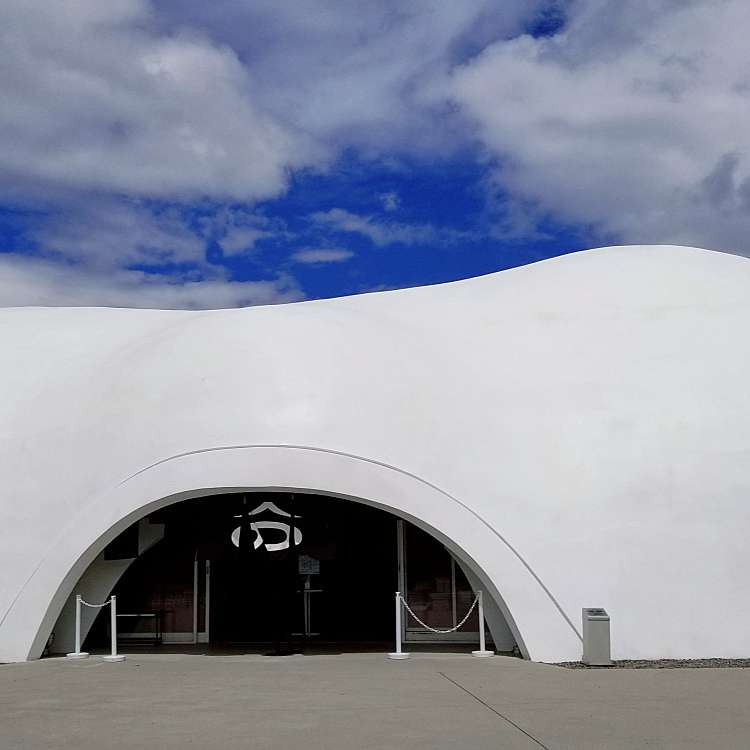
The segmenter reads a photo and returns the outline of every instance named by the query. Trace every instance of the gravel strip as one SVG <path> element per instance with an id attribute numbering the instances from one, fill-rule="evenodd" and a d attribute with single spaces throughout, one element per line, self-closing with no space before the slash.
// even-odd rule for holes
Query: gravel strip
<path id="1" fill-rule="evenodd" d="M 676 659 L 646 660 L 615 660 L 611 666 L 590 666 L 580 662 L 566 662 L 556 663 L 552 665 L 570 669 L 664 669 L 687 668 L 750 668 L 750 659 L 737 659 L 708 658 L 704 659 L 688 659 L 684 660 Z"/>

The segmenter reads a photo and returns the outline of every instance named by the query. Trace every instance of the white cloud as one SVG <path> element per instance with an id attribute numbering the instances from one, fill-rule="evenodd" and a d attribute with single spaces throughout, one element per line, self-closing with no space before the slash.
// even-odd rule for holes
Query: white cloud
<path id="1" fill-rule="evenodd" d="M 400 199 L 397 193 L 392 191 L 379 195 L 379 197 L 384 210 L 388 212 L 396 211 L 400 206 Z"/>
<path id="2" fill-rule="evenodd" d="M 293 278 L 282 274 L 271 280 L 240 282 L 217 278 L 201 280 L 179 279 L 173 277 L 125 270 L 113 271 L 92 271 L 89 267 L 0 252 L 0 306 L 95 306 L 166 309 L 209 309 L 238 307 L 296 301 L 305 298 Z"/>
<path id="3" fill-rule="evenodd" d="M 312 220 L 319 224 L 341 232 L 358 234 L 368 238 L 372 243 L 378 246 L 383 246 L 396 243 L 409 245 L 416 244 L 422 244 L 438 240 L 440 233 L 430 224 L 408 224 L 382 221 L 370 216 L 359 215 L 340 208 L 334 208 L 324 212 L 317 212 L 311 215 Z"/>
<path id="4" fill-rule="evenodd" d="M 443 107 L 445 75 L 461 49 L 478 45 L 491 33 L 512 33 L 543 0 L 507 0 L 499 14 L 490 0 L 445 3 L 440 0 L 417 0 L 407 5 L 390 0 L 364 7 L 361 3 L 308 0 L 303 10 L 295 0 L 262 0 L 213 3 L 165 0 L 75 0 L 5 0 L 0 11 L 0 101 L 0 188 L 31 191 L 50 188 L 106 191 L 174 200 L 199 196 L 252 200 L 278 195 L 286 186 L 289 169 L 323 166 L 348 146 L 379 150 L 396 144 L 451 145 L 451 130 L 436 126 L 435 107 Z"/>
<path id="5" fill-rule="evenodd" d="M 455 74 L 453 91 L 456 101 L 474 121 L 488 152 L 498 160 L 497 179 L 518 203 L 531 206 L 534 212 L 597 228 L 604 235 L 626 241 L 696 244 L 750 253 L 747 237 L 750 233 L 750 53 L 745 34 L 750 25 L 750 5 L 743 0 L 712 0 L 654 3 L 647 0 L 628 2 L 579 0 L 570 6 L 568 23 L 561 33 L 545 40 L 526 37 L 496 42 Z"/>
<path id="6" fill-rule="evenodd" d="M 451 244 L 465 240 L 475 240 L 478 233 L 453 229 L 449 227 L 441 227 L 425 223 L 410 224 L 380 219 L 372 216 L 357 214 L 337 207 L 327 211 L 314 213 L 309 217 L 317 224 L 339 232 L 358 234 L 367 238 L 376 246 L 385 246 L 393 244 L 414 245 L 434 243 L 435 244 Z"/>
<path id="7" fill-rule="evenodd" d="M 223 267 L 206 260 L 207 239 L 217 236 L 226 256 L 249 251 L 260 238 L 282 232 L 277 223 L 250 211 L 222 209 L 212 214 L 207 212 L 191 221 L 181 208 L 174 206 L 159 209 L 132 201 L 93 200 L 90 204 L 69 203 L 59 210 L 38 214 L 24 235 L 35 255 L 24 262 L 24 254 L 0 253 L 0 286 L 3 292 L 0 304 L 57 304 L 144 307 L 150 303 L 160 307 L 213 307 L 240 306 L 298 299 L 303 295 L 296 282 L 286 273 L 272 281 L 232 282 Z M 140 273 L 139 267 L 147 267 L 152 272 Z M 18 283 L 17 291 L 11 292 L 12 283 Z"/>
<path id="8" fill-rule="evenodd" d="M 296 251 L 292 254 L 291 259 L 295 262 L 305 264 L 317 264 L 337 262 L 343 262 L 353 257 L 354 253 L 348 250 L 335 248 L 309 248 Z"/>
<path id="9" fill-rule="evenodd" d="M 88 203 L 69 204 L 47 216 L 39 216 L 28 234 L 43 254 L 85 264 L 93 268 L 107 269 L 137 265 L 155 265 L 189 263 L 201 265 L 205 262 L 205 239 L 189 227 L 178 208 L 168 208 L 156 211 L 133 202 L 119 202 L 108 200 L 94 200 Z"/>
<path id="10" fill-rule="evenodd" d="M 194 0 L 74 0 L 5 0 L 0 7 L 0 195 L 17 206 L 39 210 L 39 218 L 27 222 L 25 239 L 48 264 L 36 259 L 30 267 L 14 260 L 13 275 L 20 285 L 14 300 L 49 298 L 84 304 L 100 298 L 89 284 L 102 283 L 102 298 L 129 305 L 125 290 L 137 305 L 147 298 L 193 302 L 200 283 L 220 300 L 252 288 L 212 278 L 216 271 L 206 260 L 206 242 L 217 242 L 226 257 L 249 253 L 264 239 L 292 239 L 284 226 L 255 215 L 253 203 L 282 194 L 294 169 L 326 170 L 345 149 L 356 148 L 368 158 L 382 157 L 394 148 L 443 154 L 459 144 L 445 108 L 446 78 L 452 64 L 494 36 L 514 33 L 544 0 L 507 0 L 500 14 L 491 0 L 470 0 L 455 4 L 434 0 L 416 0 L 408 5 L 392 0 L 370 5 L 338 0 L 309 0 L 304 9 L 294 0 L 198 2 Z M 380 223 L 363 216 L 358 231 L 377 244 L 428 242 L 436 235 L 433 227 Z M 133 273 L 132 266 L 165 267 L 193 267 L 194 279 L 167 284 L 167 278 Z M 222 216 L 200 220 L 195 217 L 223 203 L 233 206 Z M 57 278 L 69 279 L 71 293 L 61 293 Z M 183 207 L 189 204 L 200 209 L 190 220 Z M 35 286 L 29 276 L 32 266 L 41 274 Z M 395 207 L 395 198 L 385 197 L 384 209 Z M 4 256 L 4 271 L 10 273 L 9 256 Z"/>
<path id="11" fill-rule="evenodd" d="M 443 153 L 458 146 L 456 131 L 447 125 L 444 108 L 445 77 L 456 60 L 493 40 L 515 34 L 548 0 L 463 0 L 454 3 L 443 0 L 380 0 L 372 4 L 349 0 L 306 0 L 301 7 L 299 0 L 263 0 L 211 3 L 200 0 L 160 0 L 158 11 L 174 24 L 187 24 L 207 30 L 213 37 L 232 46 L 251 69 L 259 98 L 283 122 L 294 122 L 315 139 L 338 148 L 353 146 L 378 153 L 393 147 L 406 147 L 410 152 L 440 149 Z"/>
<path id="12" fill-rule="evenodd" d="M 256 244 L 259 240 L 273 236 L 272 232 L 256 227 L 231 227 L 219 241 L 221 247 L 225 256 L 230 256 L 242 254 L 253 250 Z"/>
<path id="13" fill-rule="evenodd" d="M 290 233 L 286 229 L 284 222 L 278 219 L 271 219 L 266 216 L 247 207 L 224 206 L 199 222 L 207 236 L 214 237 L 222 249 L 224 256 L 228 257 L 248 254 L 255 250 L 256 245 L 259 241 L 273 237 L 290 237 Z"/>
<path id="14" fill-rule="evenodd" d="M 46 0 L 6 0 L 0 13 L 0 44 L 4 50 L 0 83 L 0 171 L 6 184 L 21 180 L 30 191 L 37 185 L 124 192 L 133 195 L 176 198 L 206 195 L 253 199 L 276 195 L 285 187 L 288 168 L 319 163 L 326 150 L 301 131 L 268 114 L 251 73 L 230 48 L 176 28 L 161 31 L 157 12 L 144 0 L 78 0 L 74 4 Z"/>

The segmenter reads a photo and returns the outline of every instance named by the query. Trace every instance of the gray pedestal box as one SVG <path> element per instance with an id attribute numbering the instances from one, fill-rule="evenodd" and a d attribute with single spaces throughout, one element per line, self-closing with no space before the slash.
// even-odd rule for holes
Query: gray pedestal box
<path id="1" fill-rule="evenodd" d="M 610 648 L 610 617 L 603 608 L 583 608 L 582 613 L 583 654 L 582 659 L 584 664 L 595 666 L 607 666 L 612 664 Z"/>

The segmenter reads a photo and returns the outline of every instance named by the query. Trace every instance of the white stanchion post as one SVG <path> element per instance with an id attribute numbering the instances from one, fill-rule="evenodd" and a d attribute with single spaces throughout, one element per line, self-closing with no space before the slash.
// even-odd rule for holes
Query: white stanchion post
<path id="1" fill-rule="evenodd" d="M 198 586 L 199 564 L 197 557 L 194 560 L 193 583 L 192 616 L 193 620 L 192 643 L 196 646 L 198 643 L 198 608 L 199 604 L 198 599 Z"/>
<path id="2" fill-rule="evenodd" d="M 112 595 L 110 601 L 111 613 L 111 655 L 102 657 L 103 661 L 112 662 L 120 662 L 125 660 L 126 656 L 117 654 L 117 628 L 116 619 L 117 615 L 116 604 L 116 596 Z"/>
<path id="3" fill-rule="evenodd" d="M 471 651 L 473 657 L 490 657 L 494 656 L 494 651 L 486 650 L 485 635 L 485 624 L 483 604 L 483 591 L 477 591 L 478 605 L 479 635 L 480 646 L 479 650 Z"/>
<path id="4" fill-rule="evenodd" d="M 396 591 L 395 598 L 395 633 L 396 651 L 388 654 L 388 659 L 400 660 L 407 659 L 410 655 L 407 653 L 402 651 L 401 632 L 401 593 Z"/>
<path id="5" fill-rule="evenodd" d="M 210 643 L 210 560 L 205 560 L 205 595 L 204 618 L 205 622 L 204 627 L 206 640 L 206 644 Z"/>
<path id="6" fill-rule="evenodd" d="M 81 595 L 76 595 L 75 635 L 75 651 L 67 654 L 67 658 L 74 659 L 80 659 L 88 657 L 89 653 L 81 651 L 81 615 L 82 599 Z"/>

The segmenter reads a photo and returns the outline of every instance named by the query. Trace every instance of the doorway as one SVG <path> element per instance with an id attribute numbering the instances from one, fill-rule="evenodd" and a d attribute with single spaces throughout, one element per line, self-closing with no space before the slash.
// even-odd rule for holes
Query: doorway
<path id="1" fill-rule="evenodd" d="M 393 599 L 395 590 L 403 591 L 415 614 L 429 626 L 438 629 L 453 629 L 468 610 L 475 596 L 459 564 L 440 542 L 414 525 L 380 509 L 331 496 L 277 492 L 237 492 L 182 501 L 150 515 L 148 522 L 164 526 L 164 539 L 135 560 L 114 588 L 122 621 L 117 624 L 123 642 L 223 646 L 265 645 L 289 639 L 299 644 L 336 644 L 339 649 L 358 649 L 364 644 L 390 644 L 394 638 Z M 410 616 L 403 618 L 404 641 L 454 644 L 477 643 L 479 621 L 475 612 L 458 631 L 444 634 L 426 631 Z M 100 618 L 88 637 L 92 645 L 106 637 L 106 618 Z M 121 546 L 119 538 L 109 546 L 111 555 Z"/>
<path id="2" fill-rule="evenodd" d="M 389 606 L 397 579 L 397 561 L 394 517 L 384 511 L 329 497 L 284 495 L 252 499 L 250 514 L 254 550 L 244 558 L 235 552 L 227 550 L 211 562 L 212 590 L 210 629 L 212 641 L 230 643 L 249 643 L 275 640 L 280 630 L 295 637 L 330 642 L 387 641 L 392 628 Z M 263 511 L 254 512 L 265 504 Z"/>

